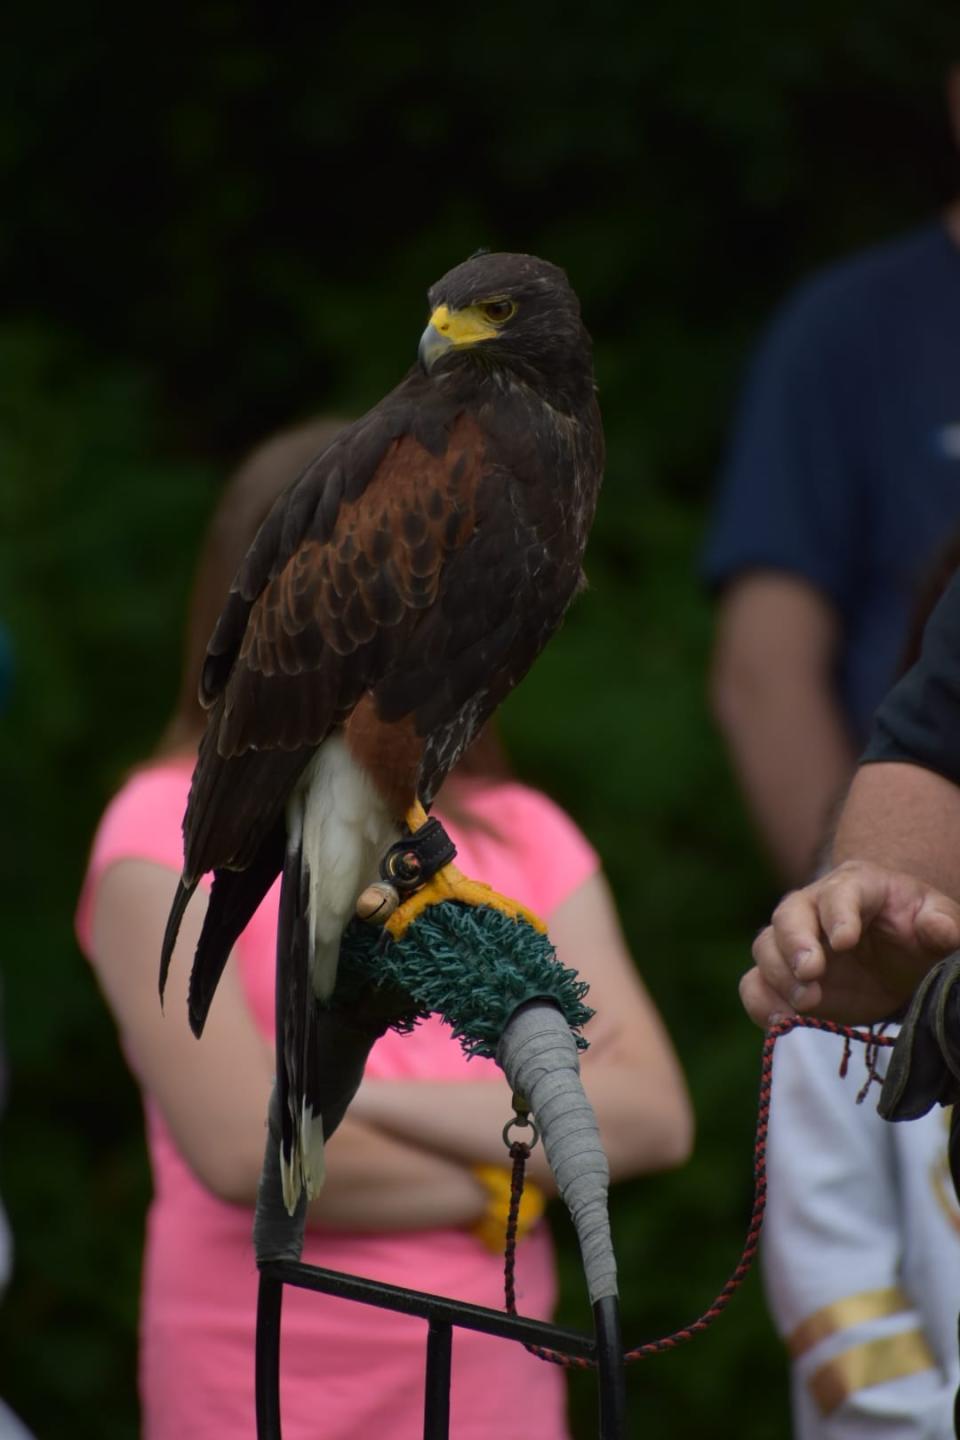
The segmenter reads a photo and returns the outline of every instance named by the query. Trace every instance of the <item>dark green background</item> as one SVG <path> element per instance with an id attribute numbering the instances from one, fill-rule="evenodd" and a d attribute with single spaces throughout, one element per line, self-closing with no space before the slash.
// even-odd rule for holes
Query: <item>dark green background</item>
<path id="1" fill-rule="evenodd" d="M 610 450 L 608 479 L 589 559 L 592 588 L 504 717 L 517 768 L 563 800 L 603 851 L 638 962 L 672 1029 L 692 1086 L 699 1126 L 696 1160 L 682 1173 L 623 1186 L 614 1201 L 628 1339 L 636 1343 L 695 1318 L 734 1266 L 748 1213 L 759 1038 L 739 1012 L 735 982 L 773 889 L 741 816 L 704 703 L 710 612 L 695 580 L 695 558 L 742 361 L 762 319 L 792 280 L 821 261 L 926 219 L 952 192 L 956 172 L 940 98 L 945 61 L 960 54 L 955 0 L 808 0 L 804 3 L 493 3 L 418 12 L 378 1 L 349 11 L 204 3 L 159 10 L 21 3 L 0 53 L 3 311 L 0 315 L 0 613 L 16 644 L 15 696 L 2 724 L 5 1025 L 12 1073 L 0 1180 L 17 1236 L 18 1272 L 0 1314 L 0 1389 L 41 1435 L 108 1440 L 135 1434 L 134 1330 L 142 1215 L 148 1191 L 137 1098 L 69 927 L 89 836 L 112 785 L 154 742 L 175 686 L 183 602 L 197 537 L 230 464 L 275 425 L 326 408 L 350 412 L 375 401 L 412 361 L 430 281 L 479 245 L 536 251 L 569 268 L 593 334 Z M 785 1434 L 785 1368 L 754 1279 L 716 1329 L 682 1352 L 645 1363 L 631 1376 L 632 1435 L 774 1437 Z M 566 1245 L 564 1320 L 584 1321 L 576 1262 Z M 591 1384 L 575 1382 L 578 1436 L 591 1434 Z"/>

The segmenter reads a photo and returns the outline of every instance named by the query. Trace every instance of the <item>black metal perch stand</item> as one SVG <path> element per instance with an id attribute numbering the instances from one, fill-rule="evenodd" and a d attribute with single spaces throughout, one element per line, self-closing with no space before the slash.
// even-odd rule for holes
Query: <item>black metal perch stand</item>
<path id="1" fill-rule="evenodd" d="M 256 1407 L 258 1440 L 282 1440 L 280 1401 L 280 1338 L 283 1286 L 289 1285 L 417 1317 L 426 1321 L 423 1440 L 446 1440 L 449 1435 L 451 1363 L 454 1328 L 464 1328 L 493 1335 L 505 1340 L 543 1347 L 572 1358 L 597 1363 L 600 1440 L 623 1440 L 625 1417 L 624 1371 L 617 1301 L 610 1296 L 594 1303 L 595 1337 L 521 1316 L 296 1262 L 274 1261 L 260 1265 L 256 1347 Z"/>

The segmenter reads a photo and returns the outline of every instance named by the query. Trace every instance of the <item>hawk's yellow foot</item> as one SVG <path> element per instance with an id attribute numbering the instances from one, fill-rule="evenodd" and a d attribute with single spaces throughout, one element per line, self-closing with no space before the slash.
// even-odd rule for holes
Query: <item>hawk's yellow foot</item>
<path id="1" fill-rule="evenodd" d="M 385 927 L 395 940 L 399 940 L 414 921 L 430 907 L 445 901 L 455 901 L 472 906 L 487 906 L 497 910 L 515 920 L 526 920 L 538 933 L 546 933 L 546 926 L 538 916 L 517 902 L 501 895 L 486 884 L 471 879 L 451 863 L 443 867 L 422 886 L 399 905 L 386 921 Z M 426 822 L 427 816 L 422 806 L 416 802 L 407 813 L 406 823 L 412 835 Z"/>

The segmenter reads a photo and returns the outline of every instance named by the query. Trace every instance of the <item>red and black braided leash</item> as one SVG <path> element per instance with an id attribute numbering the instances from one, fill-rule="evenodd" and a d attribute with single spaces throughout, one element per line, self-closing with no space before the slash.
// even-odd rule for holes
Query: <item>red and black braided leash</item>
<path id="1" fill-rule="evenodd" d="M 776 1044 L 784 1035 L 797 1028 L 813 1029 L 837 1035 L 846 1041 L 839 1074 L 846 1075 L 852 1041 L 867 1046 L 867 1081 L 858 1096 L 858 1102 L 864 1098 L 871 1084 L 880 1080 L 876 1067 L 880 1049 L 894 1045 L 896 1039 L 873 1030 L 858 1029 L 811 1017 L 797 1016 L 781 1021 L 766 1032 L 762 1054 L 757 1126 L 754 1149 L 754 1198 L 745 1240 L 739 1261 L 725 1284 L 708 1308 L 690 1324 L 656 1340 L 648 1342 L 626 1352 L 625 1361 L 634 1361 L 675 1349 L 705 1331 L 726 1308 L 750 1270 L 758 1248 L 767 1199 L 767 1142 L 771 1102 L 773 1055 Z M 522 1141 L 513 1141 L 509 1148 L 512 1165 L 511 1194 L 507 1223 L 504 1269 L 505 1307 L 508 1313 L 516 1315 L 515 1270 L 518 1216 L 524 1181 L 525 1165 L 531 1147 Z M 591 1369 L 595 1367 L 595 1360 L 567 1356 L 543 1347 L 527 1345 L 526 1349 L 539 1358 L 569 1368 Z"/>

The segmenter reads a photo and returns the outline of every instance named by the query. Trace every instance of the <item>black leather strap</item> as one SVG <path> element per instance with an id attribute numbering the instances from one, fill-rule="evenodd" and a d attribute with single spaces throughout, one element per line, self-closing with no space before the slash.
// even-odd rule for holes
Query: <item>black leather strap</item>
<path id="1" fill-rule="evenodd" d="M 386 853 L 380 863 L 380 877 L 390 883 L 404 896 L 418 889 L 442 868 L 453 860 L 456 854 L 456 848 L 439 820 L 430 817 L 415 833 L 396 842 Z"/>

